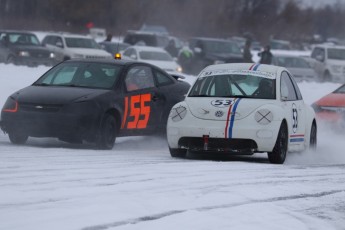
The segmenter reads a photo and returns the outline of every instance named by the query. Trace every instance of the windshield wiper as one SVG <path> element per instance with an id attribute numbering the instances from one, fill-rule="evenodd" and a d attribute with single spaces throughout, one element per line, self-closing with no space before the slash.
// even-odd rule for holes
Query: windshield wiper
<path id="1" fill-rule="evenodd" d="M 201 94 L 199 95 L 189 95 L 189 97 L 214 97 L 210 95 Z"/>
<path id="2" fill-rule="evenodd" d="M 36 83 L 32 85 L 36 86 L 50 86 L 50 84 L 44 83 Z"/>

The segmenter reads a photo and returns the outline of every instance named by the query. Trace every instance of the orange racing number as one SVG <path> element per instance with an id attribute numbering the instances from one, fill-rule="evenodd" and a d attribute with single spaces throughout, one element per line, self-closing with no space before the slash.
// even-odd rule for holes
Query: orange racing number
<path id="1" fill-rule="evenodd" d="M 139 95 L 135 95 L 127 97 L 125 97 L 125 110 L 124 119 L 121 126 L 122 129 L 126 128 L 129 129 L 144 129 L 148 126 L 147 125 L 150 115 L 151 110 L 150 105 L 146 105 L 151 101 L 151 94 L 143 94 Z M 128 121 L 126 125 L 126 123 L 127 119 Z M 129 115 L 128 112 L 128 108 L 129 110 Z"/>

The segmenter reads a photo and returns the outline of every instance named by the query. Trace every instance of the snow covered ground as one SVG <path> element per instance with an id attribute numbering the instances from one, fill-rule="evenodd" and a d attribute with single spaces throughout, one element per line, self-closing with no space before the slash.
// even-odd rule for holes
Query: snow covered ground
<path id="1" fill-rule="evenodd" d="M 85 146 L 67 144 L 53 139 L 40 139 L 30 138 L 26 146 L 17 146 L 10 144 L 7 136 L 0 132 L 0 230 L 42 230 L 73 229 L 88 230 L 143 229 L 218 229 L 261 229 L 270 230 L 285 229 L 304 230 L 345 229 L 345 166 L 344 135 L 334 133 L 324 125 L 319 130 L 317 152 L 290 153 L 284 165 L 270 165 L 265 154 L 258 154 L 248 157 L 233 157 L 225 159 L 208 159 L 192 156 L 188 159 L 174 159 L 170 157 L 165 139 L 158 137 L 126 137 L 117 139 L 115 147 L 109 151 L 101 151 L 90 149 Z M 8 96 L 15 91 L 30 84 L 48 69 L 47 67 L 31 68 L 0 64 L 0 105 L 2 106 Z M 326 84 L 301 82 L 299 85 L 306 102 L 310 104 L 319 98 L 337 88 L 339 84 L 328 83 Z M 191 76 L 187 81 L 194 81 Z"/>

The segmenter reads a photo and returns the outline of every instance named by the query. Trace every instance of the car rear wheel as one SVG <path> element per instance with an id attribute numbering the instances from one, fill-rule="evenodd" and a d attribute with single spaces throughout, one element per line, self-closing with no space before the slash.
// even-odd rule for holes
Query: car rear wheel
<path id="1" fill-rule="evenodd" d="M 109 150 L 113 148 L 117 135 L 117 129 L 115 117 L 110 115 L 111 114 L 106 114 L 103 120 L 100 130 L 98 139 L 96 144 L 99 149 L 105 150 Z"/>
<path id="2" fill-rule="evenodd" d="M 9 138 L 11 142 L 11 143 L 19 145 L 25 144 L 28 139 L 28 135 L 25 134 L 19 131 L 12 131 L 10 132 L 9 133 Z"/>
<path id="3" fill-rule="evenodd" d="M 183 158 L 185 158 L 187 154 L 187 150 L 185 149 L 177 149 L 169 148 L 170 153 L 172 157 Z"/>
<path id="4" fill-rule="evenodd" d="M 276 142 L 272 152 L 268 152 L 268 158 L 270 162 L 270 163 L 279 164 L 283 164 L 286 158 L 287 151 L 288 145 L 288 132 L 285 123 L 282 123 L 280 128 Z"/>
<path id="5" fill-rule="evenodd" d="M 309 149 L 315 151 L 317 146 L 317 127 L 315 122 L 314 121 L 311 127 L 310 138 Z"/>

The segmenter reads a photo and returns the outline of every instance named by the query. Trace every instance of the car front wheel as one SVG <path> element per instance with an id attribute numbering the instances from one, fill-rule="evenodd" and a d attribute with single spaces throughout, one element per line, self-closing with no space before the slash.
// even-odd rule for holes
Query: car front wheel
<path id="1" fill-rule="evenodd" d="M 13 131 L 9 132 L 9 138 L 11 142 L 11 143 L 19 145 L 25 144 L 28 139 L 28 135 L 26 135 L 26 134 L 19 131 Z"/>
<path id="2" fill-rule="evenodd" d="M 286 158 L 287 151 L 288 145 L 288 132 L 285 123 L 282 123 L 279 131 L 275 145 L 272 152 L 268 152 L 268 158 L 270 162 L 270 163 L 279 164 L 283 164 Z"/>
<path id="3" fill-rule="evenodd" d="M 315 151 L 317 146 L 317 127 L 314 121 L 311 127 L 310 138 L 309 149 Z"/>
<path id="4" fill-rule="evenodd" d="M 117 129 L 115 117 L 110 115 L 111 114 L 106 114 L 103 120 L 100 130 L 98 139 L 96 144 L 99 149 L 105 150 L 109 150 L 113 148 L 117 135 Z"/>

